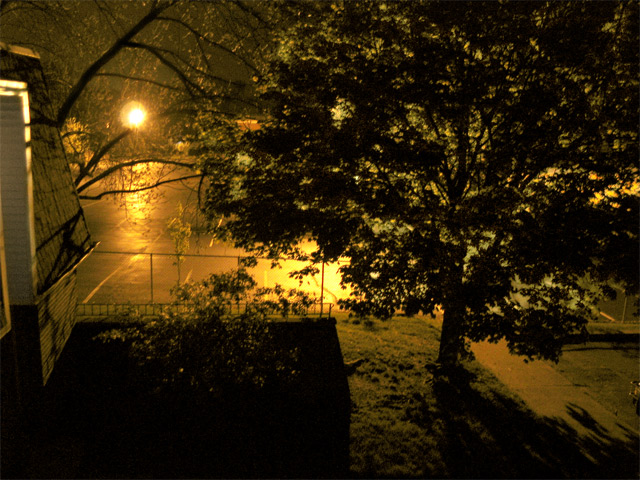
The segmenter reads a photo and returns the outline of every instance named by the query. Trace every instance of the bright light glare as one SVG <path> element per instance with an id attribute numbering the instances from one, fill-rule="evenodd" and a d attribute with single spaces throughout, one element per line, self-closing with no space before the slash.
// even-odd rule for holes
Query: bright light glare
<path id="1" fill-rule="evenodd" d="M 134 108 L 129 112 L 128 117 L 128 122 L 131 126 L 136 127 L 140 126 L 140 124 L 144 121 L 145 117 L 145 112 L 140 108 Z"/>

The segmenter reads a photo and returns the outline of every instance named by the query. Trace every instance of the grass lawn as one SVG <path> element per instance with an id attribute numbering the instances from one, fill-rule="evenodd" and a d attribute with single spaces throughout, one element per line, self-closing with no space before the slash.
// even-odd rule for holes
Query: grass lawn
<path id="1" fill-rule="evenodd" d="M 478 478 L 630 478 L 638 475 L 638 456 L 624 445 L 577 442 L 574 433 L 567 426 L 535 415 L 491 374 L 474 361 L 464 362 L 470 380 L 466 387 L 443 381 L 434 381 L 425 365 L 436 360 L 439 337 L 439 323 L 430 317 L 398 318 L 385 322 L 377 321 L 363 322 L 338 314 L 337 328 L 343 354 L 346 364 L 360 360 L 349 376 L 352 404 L 351 427 L 351 472 L 354 477 Z"/>

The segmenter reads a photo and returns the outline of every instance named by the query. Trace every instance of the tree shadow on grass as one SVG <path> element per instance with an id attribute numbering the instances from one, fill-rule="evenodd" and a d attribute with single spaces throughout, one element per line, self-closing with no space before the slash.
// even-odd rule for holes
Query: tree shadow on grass
<path id="1" fill-rule="evenodd" d="M 638 437 L 630 431 L 626 440 L 614 438 L 583 410 L 573 407 L 573 416 L 590 431 L 590 435 L 582 436 L 565 422 L 538 417 L 520 403 L 498 393 L 482 389 L 481 385 L 474 383 L 472 377 L 465 380 L 437 377 L 432 385 L 437 407 L 412 411 L 413 420 L 427 429 L 436 419 L 440 419 L 443 430 L 439 445 L 447 471 L 432 473 L 436 476 L 458 478 L 637 478 L 639 462 Z"/>
<path id="2" fill-rule="evenodd" d="M 92 338 L 104 327 L 77 326 L 45 390 L 38 412 L 33 412 L 28 429 L 28 450 L 22 463 L 3 477 L 38 478 L 261 478 L 343 477 L 348 469 L 349 393 L 334 325 L 298 325 L 281 328 L 280 339 L 288 347 L 293 341 L 302 346 L 300 356 L 300 376 L 294 390 L 277 388 L 254 390 L 228 388 L 218 395 L 184 386 L 161 391 L 149 391 L 148 384 L 131 361 L 123 344 L 98 342 Z"/>

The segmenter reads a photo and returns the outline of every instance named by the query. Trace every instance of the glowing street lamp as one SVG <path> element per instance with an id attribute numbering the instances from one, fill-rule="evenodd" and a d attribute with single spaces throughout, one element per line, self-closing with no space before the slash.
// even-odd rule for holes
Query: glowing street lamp
<path id="1" fill-rule="evenodd" d="M 130 128 L 139 128 L 142 124 L 146 117 L 146 113 L 143 106 L 138 102 L 134 101 L 130 102 L 122 109 L 121 118 L 122 123 Z"/>
<path id="2" fill-rule="evenodd" d="M 145 112 L 139 108 L 135 108 L 129 112 L 128 117 L 128 121 L 129 125 L 138 128 L 144 120 L 145 116 Z"/>

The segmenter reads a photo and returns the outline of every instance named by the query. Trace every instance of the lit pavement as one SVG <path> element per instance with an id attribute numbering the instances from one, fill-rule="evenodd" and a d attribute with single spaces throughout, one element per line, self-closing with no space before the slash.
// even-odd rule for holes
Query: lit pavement
<path id="1" fill-rule="evenodd" d="M 582 437 L 587 437 L 597 441 L 620 441 L 638 444 L 640 427 L 638 418 L 628 396 L 630 381 L 640 375 L 638 359 L 638 343 L 612 344 L 596 342 L 567 346 L 558 365 L 545 361 L 524 362 L 523 358 L 509 353 L 505 341 L 496 344 L 485 342 L 473 344 L 472 350 L 479 362 L 491 370 L 500 381 L 522 398 L 532 411 L 541 416 L 563 423 Z"/>
<path id="2" fill-rule="evenodd" d="M 159 187 L 162 195 L 151 200 L 153 208 L 149 209 L 148 202 L 141 201 L 139 207 L 131 196 L 126 209 L 109 198 L 81 201 L 93 241 L 100 242 L 96 249 L 78 268 L 78 302 L 83 303 L 103 304 L 122 303 L 140 304 L 153 302 L 166 303 L 171 301 L 169 291 L 178 282 L 178 270 L 175 263 L 174 248 L 167 226 L 168 220 L 176 215 L 178 204 L 192 205 L 198 201 L 190 189 L 176 184 Z M 213 241 L 210 235 L 193 233 L 188 254 L 201 256 L 186 256 L 180 267 L 180 282 L 201 280 L 211 273 L 222 273 L 237 267 L 238 257 L 245 253 L 229 244 Z M 322 279 L 320 274 L 306 278 L 302 286 L 288 277 L 288 272 L 305 266 L 302 262 L 287 262 L 284 268 L 271 269 L 270 261 L 260 260 L 258 266 L 249 270 L 260 287 L 272 287 L 277 283 L 288 288 L 301 288 L 319 298 Z M 336 265 L 327 265 L 325 269 L 324 290 L 324 302 L 335 303 L 347 294 L 340 288 Z M 153 270 L 153 285 L 150 279 Z M 119 254 L 110 252 L 129 252 Z"/>

